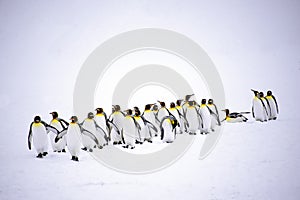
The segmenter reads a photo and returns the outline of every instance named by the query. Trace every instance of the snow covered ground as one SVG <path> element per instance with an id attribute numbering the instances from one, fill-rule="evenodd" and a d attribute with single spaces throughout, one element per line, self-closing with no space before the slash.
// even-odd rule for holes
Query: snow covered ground
<path id="1" fill-rule="evenodd" d="M 93 198 L 110 199 L 259 199 L 300 199 L 300 164 L 299 105 L 300 65 L 299 54 L 300 50 L 299 1 L 226 1 L 222 2 L 180 1 L 176 2 L 170 1 L 151 3 L 144 1 L 115 1 L 105 2 L 99 1 L 87 3 L 52 1 L 50 5 L 42 1 L 0 1 L 0 65 L 2 70 L 0 82 L 0 118 L 1 122 L 0 159 L 0 199 L 89 199 Z M 250 89 L 265 90 L 271 89 L 279 102 L 280 114 L 278 120 L 260 124 L 251 120 L 247 123 L 225 124 L 222 136 L 212 153 L 203 160 L 198 160 L 201 145 L 205 136 L 197 135 L 193 144 L 183 157 L 169 167 L 155 173 L 142 175 L 133 175 L 116 172 L 101 165 L 86 152 L 82 152 L 78 163 L 71 161 L 68 153 L 62 154 L 51 153 L 44 159 L 35 159 L 35 152 L 27 150 L 27 137 L 29 125 L 35 115 L 40 114 L 47 123 L 50 119 L 49 111 L 57 110 L 65 120 L 72 115 L 74 83 L 81 66 L 90 53 L 100 44 L 115 35 L 130 30 L 145 27 L 154 27 L 170 29 L 186 35 L 203 47 L 217 67 L 223 82 L 226 96 L 226 107 L 234 111 L 250 111 L 252 96 Z"/>

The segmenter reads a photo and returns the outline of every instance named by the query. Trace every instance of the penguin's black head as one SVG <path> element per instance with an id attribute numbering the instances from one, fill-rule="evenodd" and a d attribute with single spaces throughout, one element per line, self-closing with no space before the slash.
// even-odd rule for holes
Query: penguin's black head
<path id="1" fill-rule="evenodd" d="M 87 117 L 90 119 L 93 119 L 94 118 L 94 114 L 91 112 L 89 112 Z"/>
<path id="2" fill-rule="evenodd" d="M 145 105 L 145 110 L 150 110 L 152 105 L 153 104 L 149 104 Z"/>
<path id="3" fill-rule="evenodd" d="M 213 99 L 209 99 L 208 102 L 208 104 L 213 104 Z"/>
<path id="4" fill-rule="evenodd" d="M 58 113 L 55 111 L 50 113 L 52 115 L 53 119 L 56 119 L 58 117 Z"/>
<path id="5" fill-rule="evenodd" d="M 136 105 L 134 108 L 135 113 L 137 111 L 139 111 L 139 109 Z"/>
<path id="6" fill-rule="evenodd" d="M 165 102 L 163 102 L 157 101 L 160 103 L 161 107 L 165 107 Z"/>
<path id="7" fill-rule="evenodd" d="M 271 91 L 267 91 L 267 96 L 272 96 L 272 92 Z"/>
<path id="8" fill-rule="evenodd" d="M 180 99 L 176 101 L 176 105 L 179 106 L 181 106 L 181 104 L 183 100 L 181 99 Z"/>
<path id="9" fill-rule="evenodd" d="M 185 101 L 189 101 L 189 99 L 195 94 L 190 94 L 192 95 L 186 95 L 185 97 Z"/>
<path id="10" fill-rule="evenodd" d="M 94 110 L 98 113 L 96 114 L 99 114 L 103 113 L 103 108 L 97 108 Z"/>
<path id="11" fill-rule="evenodd" d="M 251 91 L 255 94 L 253 95 L 258 96 L 259 92 L 255 90 L 251 89 Z"/>
<path id="12" fill-rule="evenodd" d="M 175 108 L 175 103 L 173 102 L 170 103 L 170 108 Z"/>
<path id="13" fill-rule="evenodd" d="M 41 117 L 39 116 L 35 116 L 34 118 L 34 122 L 37 123 L 41 122 Z"/>
<path id="14" fill-rule="evenodd" d="M 140 110 L 135 110 L 135 116 L 140 116 L 141 113 Z"/>
<path id="15" fill-rule="evenodd" d="M 194 101 L 188 101 L 189 106 L 194 106 Z"/>
<path id="16" fill-rule="evenodd" d="M 132 111 L 131 109 L 127 109 L 129 110 L 125 110 L 126 114 L 126 115 L 130 115 L 131 116 L 133 112 Z"/>
<path id="17" fill-rule="evenodd" d="M 263 92 L 259 92 L 259 97 L 264 97 L 264 93 Z"/>
<path id="18" fill-rule="evenodd" d="M 158 109 L 158 107 L 155 103 L 152 108 L 153 111 L 157 111 Z"/>
<path id="19" fill-rule="evenodd" d="M 78 120 L 77 116 L 72 116 L 70 119 L 72 123 L 76 123 Z"/>
<path id="20" fill-rule="evenodd" d="M 201 102 L 201 104 L 206 104 L 206 99 L 202 99 Z"/>
<path id="21" fill-rule="evenodd" d="M 224 111 L 226 114 L 227 117 L 229 114 L 229 109 L 225 109 L 221 111 Z"/>
<path id="22" fill-rule="evenodd" d="M 119 105 L 115 105 L 114 107 L 116 112 L 117 110 L 117 112 L 121 110 L 120 106 Z"/>

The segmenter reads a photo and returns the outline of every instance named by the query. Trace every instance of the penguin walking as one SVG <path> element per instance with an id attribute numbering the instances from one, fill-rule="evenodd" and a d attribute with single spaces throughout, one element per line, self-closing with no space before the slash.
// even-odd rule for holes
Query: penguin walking
<path id="1" fill-rule="evenodd" d="M 224 111 L 226 114 L 226 116 L 224 120 L 221 121 L 225 121 L 225 120 L 230 123 L 243 122 L 247 122 L 248 119 L 242 114 L 250 114 L 250 112 L 235 112 L 231 113 L 230 114 L 229 109 L 226 109 L 221 111 Z"/>
<path id="2" fill-rule="evenodd" d="M 94 119 L 99 127 L 101 127 L 103 131 L 101 131 L 98 133 L 102 136 L 98 138 L 100 145 L 101 143 L 103 147 L 104 146 L 108 145 L 109 137 L 109 125 L 107 121 L 107 116 L 103 109 L 104 108 L 96 108 L 95 111 L 96 111 L 96 115 L 95 115 Z"/>
<path id="3" fill-rule="evenodd" d="M 267 91 L 267 96 L 265 97 L 268 102 L 270 107 L 270 111 L 269 120 L 276 120 L 277 118 L 277 116 L 279 112 L 277 101 L 275 97 L 272 93 L 272 91 Z"/>
<path id="4" fill-rule="evenodd" d="M 131 109 L 129 109 L 124 112 L 126 113 L 125 115 L 123 123 L 123 129 L 121 133 L 122 134 L 122 138 L 124 145 L 123 147 L 126 148 L 134 149 L 135 148 L 136 136 L 137 127 L 139 127 L 137 124 L 137 123 L 132 115 L 133 113 Z"/>
<path id="5" fill-rule="evenodd" d="M 36 116 L 35 115 L 34 120 L 30 125 L 30 127 L 28 137 L 28 147 L 30 151 L 31 149 L 32 143 L 33 141 L 33 145 L 38 155 L 35 157 L 40 158 L 42 158 L 48 154 L 47 149 L 48 151 L 48 138 L 47 133 L 51 132 L 50 131 L 56 134 L 60 133 L 59 132 L 55 127 L 51 126 L 45 122 L 41 120 L 41 118 L 40 116 Z"/>
<path id="6" fill-rule="evenodd" d="M 169 111 L 171 115 L 173 115 L 177 121 L 177 127 L 176 125 L 175 130 L 176 134 L 182 133 L 180 129 L 180 127 L 183 125 L 179 122 L 181 121 L 180 115 L 181 115 L 176 107 L 174 102 L 171 102 L 170 105 Z"/>
<path id="7" fill-rule="evenodd" d="M 212 119 L 211 117 L 211 113 L 207 105 L 206 104 L 206 99 L 202 99 L 201 104 L 199 110 L 200 115 L 202 120 L 202 126 L 199 126 L 200 130 L 200 133 L 203 134 L 208 134 L 210 132 L 211 128 L 211 123 Z"/>
<path id="8" fill-rule="evenodd" d="M 78 123 L 78 119 L 77 116 L 72 116 L 70 119 L 71 121 L 68 127 L 63 131 L 56 136 L 55 141 L 56 142 L 58 143 L 61 139 L 65 137 L 68 145 L 67 146 L 68 150 L 72 157 L 71 156 L 71 160 L 75 161 L 79 161 L 80 149 L 80 148 L 82 144 L 82 137 L 85 136 L 90 138 L 95 144 L 99 145 L 99 143 L 95 135 L 89 131 L 85 129 Z"/>
<path id="9" fill-rule="evenodd" d="M 180 119 L 179 119 L 178 123 L 180 124 L 179 130 L 180 129 L 179 133 L 181 134 L 185 132 L 187 132 L 187 127 L 188 123 L 184 115 L 182 104 L 183 104 L 183 100 L 181 99 L 180 99 L 176 101 L 176 109 L 178 110 Z"/>
<path id="10" fill-rule="evenodd" d="M 187 122 L 188 120 L 189 125 L 187 131 L 190 135 L 196 135 L 196 132 L 199 128 L 200 126 L 202 129 L 202 121 L 201 116 L 198 111 L 196 107 L 195 106 L 195 102 L 193 101 L 188 101 L 188 107 L 186 107 L 185 115 Z"/>
<path id="11" fill-rule="evenodd" d="M 66 144 L 67 146 L 66 139 L 67 138 L 64 138 L 58 142 L 56 143 L 55 144 L 55 139 L 57 135 L 55 133 L 51 132 L 50 131 L 49 135 L 51 143 L 52 148 L 54 152 L 58 152 L 58 153 L 62 152 L 66 152 L 65 150 Z M 53 119 L 51 120 L 50 125 L 54 127 L 59 131 L 61 131 L 68 127 L 69 123 L 64 120 L 60 118 L 58 118 L 58 113 L 55 111 L 54 111 L 49 114 L 51 114 Z"/>
<path id="12" fill-rule="evenodd" d="M 176 118 L 172 115 L 168 116 L 166 116 L 162 118 L 160 125 L 161 133 L 161 138 L 162 142 L 169 143 L 175 142 L 174 141 L 176 137 L 176 134 L 175 129 L 178 124 Z"/>
<path id="13" fill-rule="evenodd" d="M 151 109 L 151 107 L 155 104 L 148 104 L 144 106 L 146 107 L 145 108 L 144 111 L 142 115 L 143 118 L 148 121 L 154 126 L 157 131 L 154 130 L 150 128 L 149 130 L 149 134 L 151 138 L 158 135 L 158 132 L 159 126 L 157 126 L 156 119 L 156 117 L 154 113 Z"/>
<path id="14" fill-rule="evenodd" d="M 110 117 L 109 120 L 109 122 L 114 123 L 117 128 L 117 131 L 116 129 L 112 129 L 110 135 L 111 141 L 113 144 L 114 145 L 122 144 L 122 140 L 120 132 L 122 131 L 122 129 L 123 125 L 122 125 L 125 114 L 121 112 L 121 107 L 118 105 L 113 105 L 113 112 Z M 118 131 L 119 129 L 119 133 Z"/>
<path id="15" fill-rule="evenodd" d="M 218 124 L 220 127 L 221 123 L 220 125 L 220 120 L 218 111 L 217 107 L 214 103 L 213 99 L 209 99 L 208 102 L 207 106 L 208 106 L 209 109 L 212 114 L 211 115 L 211 130 L 214 131 L 215 131 L 215 128 Z M 215 113 L 215 117 L 214 115 Z"/>
<path id="16" fill-rule="evenodd" d="M 94 119 L 94 114 L 91 112 L 89 112 L 87 117 L 80 125 L 86 130 L 90 132 L 94 135 L 96 136 L 98 142 L 101 141 L 105 141 L 107 144 L 107 142 L 103 136 L 104 134 L 105 136 L 105 131 L 99 126 L 97 124 L 95 120 Z M 96 144 L 94 140 L 93 140 L 89 137 L 85 135 L 83 135 L 82 138 L 82 142 L 84 147 L 82 150 L 93 152 L 93 148 L 96 148 L 98 145 L 98 148 L 102 149 L 103 147 L 103 143 L 100 143 Z"/>
<path id="17" fill-rule="evenodd" d="M 260 97 L 259 92 L 255 90 L 252 89 L 254 96 L 252 106 L 252 115 L 255 120 L 258 121 L 264 122 L 268 120 L 267 110 L 266 106 L 263 101 Z"/>
<path id="18" fill-rule="evenodd" d="M 154 104 L 151 109 L 154 115 L 155 119 L 155 123 L 154 123 L 156 127 L 159 127 L 160 126 L 160 122 L 158 118 L 158 109 L 159 111 L 158 105 Z M 154 135 L 157 136 L 158 136 L 160 130 L 158 128 L 158 133 Z"/>
<path id="19" fill-rule="evenodd" d="M 189 101 L 193 101 L 196 99 L 192 97 L 194 97 L 194 94 L 189 94 L 191 95 L 186 95 L 184 99 L 184 102 L 182 106 L 182 107 L 184 114 L 189 106 Z"/>

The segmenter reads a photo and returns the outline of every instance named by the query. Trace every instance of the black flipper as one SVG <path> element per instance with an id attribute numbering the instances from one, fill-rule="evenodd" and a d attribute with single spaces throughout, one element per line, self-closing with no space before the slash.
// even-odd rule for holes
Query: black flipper
<path id="1" fill-rule="evenodd" d="M 59 132 L 56 128 L 50 125 L 43 121 L 40 122 L 45 126 L 47 133 L 51 132 L 50 131 L 56 134 L 60 133 Z"/>
<path id="2" fill-rule="evenodd" d="M 147 120 L 142 116 L 141 117 L 147 127 L 153 129 L 156 133 L 158 131 L 156 127 L 150 122 Z"/>
<path id="3" fill-rule="evenodd" d="M 203 120 L 201 114 L 198 112 L 200 111 L 196 109 L 196 108 L 194 108 L 196 111 L 200 119 L 201 128 L 203 128 Z"/>
<path id="4" fill-rule="evenodd" d="M 67 130 L 69 129 L 66 128 L 64 129 L 60 132 L 59 132 L 55 138 L 55 143 L 57 143 L 63 136 L 67 134 Z"/>
<path id="5" fill-rule="evenodd" d="M 34 122 L 33 121 L 30 125 L 30 127 L 28 137 L 28 146 L 29 150 L 31 150 L 31 146 L 32 136 L 32 126 Z"/>
<path id="6" fill-rule="evenodd" d="M 252 107 L 252 114 L 253 118 L 255 118 L 254 109 L 253 105 Z"/>
<path id="7" fill-rule="evenodd" d="M 219 126 L 221 125 L 221 123 L 217 114 L 214 112 L 206 105 L 206 106 L 208 109 L 210 113 L 216 120 L 217 121 Z"/>
<path id="8" fill-rule="evenodd" d="M 64 129 L 69 126 L 69 123 L 63 119 L 59 118 L 58 119 L 58 120 L 62 126 L 63 128 Z"/>
<path id="9" fill-rule="evenodd" d="M 105 141 L 108 142 L 109 140 L 109 138 L 106 133 L 103 129 L 103 128 L 100 127 L 94 119 L 94 123 L 96 127 L 96 130 L 102 132 L 104 136 Z"/>
<path id="10" fill-rule="evenodd" d="M 98 146 L 99 146 L 99 142 L 95 135 L 89 131 L 80 126 L 80 124 L 78 124 L 80 128 L 82 134 L 87 136 L 91 138 L 97 145 Z"/>
<path id="11" fill-rule="evenodd" d="M 279 110 L 277 102 L 275 96 L 272 95 L 273 100 L 274 99 L 276 105 L 277 115 L 279 112 Z"/>

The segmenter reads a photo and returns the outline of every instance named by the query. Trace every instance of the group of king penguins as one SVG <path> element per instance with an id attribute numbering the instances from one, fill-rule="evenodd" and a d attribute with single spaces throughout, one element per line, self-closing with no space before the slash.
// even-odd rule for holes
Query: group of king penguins
<path id="1" fill-rule="evenodd" d="M 108 145 L 120 145 L 124 148 L 130 149 L 134 149 L 136 145 L 140 145 L 146 142 L 152 143 L 154 137 L 158 137 L 163 143 L 172 143 L 176 138 L 177 134 L 185 134 L 196 135 L 197 132 L 201 134 L 208 134 L 215 131 L 216 126 L 221 126 L 221 123 L 217 107 L 214 103 L 213 99 L 202 99 L 200 104 L 195 100 L 194 93 L 183 98 L 171 103 L 168 108 L 164 102 L 160 101 L 156 103 L 146 105 L 142 113 L 138 107 L 122 111 L 120 105 L 112 105 L 112 112 L 108 117 L 102 108 L 96 108 L 95 113 L 89 112 L 86 119 L 79 123 L 77 116 L 72 116 L 69 123 L 59 117 L 56 111 L 50 113 L 53 117 L 49 124 L 41 120 L 41 116 L 35 116 L 33 122 L 31 123 L 28 138 L 28 147 L 31 151 L 32 142 L 37 154 L 36 158 L 42 158 L 48 154 L 48 135 L 54 152 L 66 152 L 66 146 L 72 156 L 71 160 L 75 161 L 79 161 L 79 155 L 81 150 L 92 152 L 96 149 L 101 149 Z M 252 105 L 252 115 L 255 120 L 263 122 L 276 119 L 278 114 L 278 103 L 270 90 L 265 97 L 262 92 L 251 90 L 255 93 Z M 221 121 L 234 122 L 246 122 L 248 119 L 243 115 L 251 112 L 236 112 L 230 113 L 228 109 L 223 109 L 227 116 Z"/>

